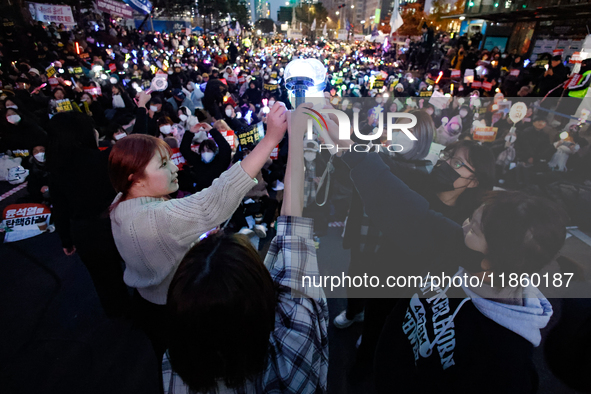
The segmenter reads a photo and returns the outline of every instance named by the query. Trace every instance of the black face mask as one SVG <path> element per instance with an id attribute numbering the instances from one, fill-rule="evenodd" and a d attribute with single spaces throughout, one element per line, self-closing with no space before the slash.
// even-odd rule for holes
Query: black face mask
<path id="1" fill-rule="evenodd" d="M 433 181 L 433 186 L 436 192 L 451 191 L 455 189 L 454 184 L 457 179 L 461 177 L 459 173 L 454 170 L 446 161 L 439 160 L 434 167 L 430 174 Z"/>

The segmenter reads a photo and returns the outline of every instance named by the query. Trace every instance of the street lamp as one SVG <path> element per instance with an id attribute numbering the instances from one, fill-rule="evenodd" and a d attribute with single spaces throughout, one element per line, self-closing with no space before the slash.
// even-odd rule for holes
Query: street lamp
<path id="1" fill-rule="evenodd" d="M 339 11 L 336 11 L 336 15 L 339 15 Z"/>

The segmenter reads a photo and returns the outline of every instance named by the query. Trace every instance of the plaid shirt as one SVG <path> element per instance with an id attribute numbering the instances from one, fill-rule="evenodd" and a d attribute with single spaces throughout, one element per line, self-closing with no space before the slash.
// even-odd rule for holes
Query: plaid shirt
<path id="1" fill-rule="evenodd" d="M 277 236 L 272 241 L 265 263 L 275 283 L 279 285 L 278 303 L 276 307 L 275 328 L 269 339 L 269 358 L 266 369 L 258 376 L 241 387 L 233 389 L 227 388 L 221 381 L 214 393 L 325 393 L 327 389 L 328 355 L 328 337 L 327 332 L 329 315 L 326 299 L 322 288 L 302 287 L 302 276 L 318 277 L 319 273 L 313 238 L 313 220 L 309 218 L 281 216 L 278 220 Z M 172 369 L 166 354 L 163 361 L 164 394 L 193 394 Z"/>

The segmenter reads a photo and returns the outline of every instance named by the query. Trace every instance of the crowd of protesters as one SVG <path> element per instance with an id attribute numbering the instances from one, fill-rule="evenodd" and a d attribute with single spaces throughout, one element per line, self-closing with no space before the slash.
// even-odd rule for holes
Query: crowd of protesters
<path id="1" fill-rule="evenodd" d="M 397 48 L 389 44 L 300 41 L 222 33 L 205 35 L 167 34 L 91 23 L 73 30 L 40 22 L 26 28 L 4 27 L 0 40 L 0 151 L 20 166 L 9 182 L 28 182 L 25 201 L 50 205 L 65 255 L 77 253 L 87 269 L 107 317 L 130 319 L 150 339 L 158 365 L 155 392 L 327 392 L 329 309 L 322 289 L 303 288 L 296 282 L 304 275 L 319 275 L 316 251 L 329 226 L 344 226 L 343 247 L 350 250 L 349 276 L 381 271 L 395 253 L 400 274 L 426 274 L 435 268 L 460 276 L 467 272 L 480 276 L 538 272 L 554 258 L 564 243 L 566 225 L 582 224 L 545 197 L 552 196 L 569 206 L 575 197 L 564 192 L 566 182 L 590 193 L 591 159 L 586 111 L 577 111 L 588 88 L 590 65 L 582 62 L 580 83 L 568 84 L 568 59 L 549 55 L 532 62 L 516 53 L 479 49 L 481 38 L 436 36 L 425 24 L 421 41 Z M 365 321 L 356 359 L 357 372 L 374 376 L 377 391 L 536 392 L 538 380 L 531 354 L 552 314 L 552 305 L 532 286 L 504 289 L 489 284 L 482 289 L 412 289 L 422 297 L 390 289 L 385 298 L 365 299 L 352 289 L 346 310 L 338 311 L 332 324 L 341 329 Z M 368 155 L 345 149 L 331 157 L 322 138 L 304 143 L 307 104 L 294 110 L 284 75 L 289 61 L 299 58 L 316 58 L 327 68 L 327 78 L 319 96 L 360 123 L 345 146 L 365 143 L 358 136 L 376 135 L 371 144 L 383 147 Z M 392 111 L 415 115 L 414 141 L 401 134 L 374 134 Z M 275 235 L 263 260 L 247 238 L 263 240 Z M 527 111 L 517 124 L 510 115 L 511 106 L 523 101 Z M 336 118 L 326 117 L 326 126 L 333 141 L 339 140 Z M 394 144 L 402 149 L 395 154 L 385 147 Z"/>

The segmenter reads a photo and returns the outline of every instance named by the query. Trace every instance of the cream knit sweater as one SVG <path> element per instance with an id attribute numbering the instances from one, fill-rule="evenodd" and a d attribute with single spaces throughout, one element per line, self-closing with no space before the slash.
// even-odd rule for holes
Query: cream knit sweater
<path id="1" fill-rule="evenodd" d="M 124 280 L 127 285 L 137 289 L 143 298 L 155 304 L 166 305 L 168 287 L 183 257 L 198 240 L 199 236 L 230 218 L 247 192 L 257 183 L 244 171 L 239 163 L 225 172 L 208 188 L 186 198 L 167 200 L 163 198 L 141 197 L 121 202 L 111 213 L 112 229 L 116 245 L 125 263 Z M 121 193 L 115 198 L 114 203 L 121 199 Z"/>

